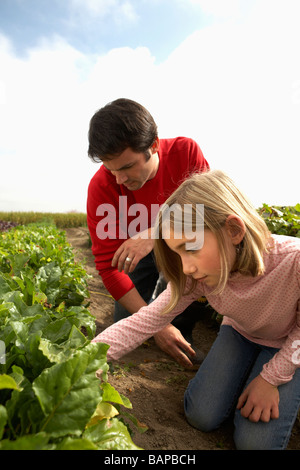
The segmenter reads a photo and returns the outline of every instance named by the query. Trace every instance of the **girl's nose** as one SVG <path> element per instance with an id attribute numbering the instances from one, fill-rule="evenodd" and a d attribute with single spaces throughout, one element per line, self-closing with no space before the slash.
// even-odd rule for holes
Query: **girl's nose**
<path id="1" fill-rule="evenodd" d="M 187 257 L 182 257 L 181 259 L 182 261 L 183 271 L 185 275 L 191 275 L 196 272 L 196 267 L 192 260 L 185 258 Z"/>

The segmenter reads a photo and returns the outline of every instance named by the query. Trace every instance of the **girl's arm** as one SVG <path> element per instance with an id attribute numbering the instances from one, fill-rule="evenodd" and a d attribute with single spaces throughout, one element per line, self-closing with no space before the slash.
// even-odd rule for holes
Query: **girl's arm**
<path id="1" fill-rule="evenodd" d="M 296 282 L 295 286 L 297 286 L 297 303 L 295 307 L 295 322 L 294 326 L 287 337 L 281 349 L 273 357 L 268 363 L 264 365 L 261 375 L 265 380 L 273 385 L 277 386 L 288 382 L 292 379 L 296 369 L 300 366 L 300 253 L 299 253 L 295 260 L 294 267 L 295 271 L 294 271 Z"/>
<path id="2" fill-rule="evenodd" d="M 265 364 L 260 374 L 248 385 L 239 398 L 237 408 L 241 410 L 241 415 L 254 422 L 260 421 L 267 422 L 271 419 L 277 419 L 279 416 L 279 393 L 277 387 L 292 380 L 295 371 L 300 365 L 300 262 L 296 267 L 296 276 L 299 289 L 298 303 L 295 314 L 295 324 L 282 347 L 273 357 L 269 362 Z"/>
<path id="3" fill-rule="evenodd" d="M 293 377 L 295 371 L 300 365 L 300 300 L 298 303 L 298 309 L 296 317 L 296 323 L 290 334 L 288 336 L 283 346 L 273 357 L 269 362 L 265 364 L 260 375 L 268 382 L 273 385 L 276 386 L 289 382 Z"/>
<path id="4" fill-rule="evenodd" d="M 183 311 L 195 300 L 200 296 L 195 292 L 192 294 L 182 297 L 173 311 L 168 314 L 161 314 L 162 310 L 168 305 L 170 298 L 170 285 L 168 284 L 167 289 L 160 294 L 153 302 L 146 306 L 141 308 L 138 312 L 110 326 L 91 341 L 94 342 L 101 342 L 110 345 L 107 355 L 107 360 L 118 359 L 136 348 L 153 335 L 167 326 L 178 315 Z M 192 348 L 190 353 L 193 354 Z"/>

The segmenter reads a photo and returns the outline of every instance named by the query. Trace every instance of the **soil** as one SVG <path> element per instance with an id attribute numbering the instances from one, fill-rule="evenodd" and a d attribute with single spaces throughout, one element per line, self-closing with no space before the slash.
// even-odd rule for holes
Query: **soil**
<path id="1" fill-rule="evenodd" d="M 134 433 L 132 437 L 135 444 L 145 450 L 234 450 L 232 435 L 234 430 L 231 419 L 219 429 L 210 433 L 203 433 L 190 426 L 185 419 L 183 408 L 183 396 L 188 383 L 195 374 L 197 370 L 187 370 L 178 365 L 172 358 L 158 348 L 152 338 L 138 348 L 113 364 L 114 371 L 109 374 L 109 381 L 117 390 L 128 398 L 132 404 L 132 410 L 127 410 L 149 429 L 141 434 L 131 425 Z M 73 248 L 75 257 L 85 268 L 87 272 L 91 277 L 88 282 L 90 297 L 89 311 L 95 316 L 98 334 L 113 323 L 113 308 L 114 302 L 105 288 L 98 273 L 95 268 L 94 260 L 89 243 L 88 229 L 84 227 L 66 229 L 67 240 Z M 195 345 L 204 352 L 208 352 L 217 334 L 217 330 L 209 316 L 198 322 L 194 332 Z M 298 417 L 287 449 L 300 450 L 300 421 Z"/>

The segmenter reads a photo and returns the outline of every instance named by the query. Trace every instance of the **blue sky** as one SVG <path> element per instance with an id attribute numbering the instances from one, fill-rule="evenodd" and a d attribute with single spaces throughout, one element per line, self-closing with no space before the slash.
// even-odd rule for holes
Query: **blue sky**
<path id="1" fill-rule="evenodd" d="M 135 99 L 148 107 L 157 122 L 161 138 L 186 135 L 197 140 L 211 166 L 223 169 L 231 175 L 257 206 L 264 202 L 283 205 L 299 203 L 300 119 L 299 0 L 0 0 L 0 148 L 1 170 L 7 177 L 1 179 L 0 210 L 85 211 L 87 184 L 98 167 L 87 158 L 87 133 L 89 120 L 94 112 L 109 101 L 122 96 Z"/>
<path id="2" fill-rule="evenodd" d="M 0 7 L 1 18 L 0 22 L 1 30 L 12 39 L 16 51 L 19 55 L 26 54 L 28 47 L 34 47 L 41 37 L 50 37 L 57 34 L 65 38 L 67 42 L 85 54 L 102 54 L 107 52 L 111 49 L 126 46 L 131 47 L 144 46 L 149 48 L 158 61 L 162 60 L 192 32 L 200 28 L 210 21 L 210 15 L 204 14 L 202 9 L 196 4 L 186 8 L 182 2 L 172 0 L 128 1 L 119 1 L 111 0 L 107 1 L 45 0 L 1 0 Z"/>

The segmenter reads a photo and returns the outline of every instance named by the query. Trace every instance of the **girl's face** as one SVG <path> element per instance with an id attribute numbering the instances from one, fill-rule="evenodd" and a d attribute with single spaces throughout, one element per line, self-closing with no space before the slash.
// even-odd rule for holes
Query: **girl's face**
<path id="1" fill-rule="evenodd" d="M 184 237 L 183 235 L 181 239 L 174 238 L 174 233 L 172 230 L 169 238 L 164 240 L 169 248 L 180 256 L 182 263 L 184 274 L 193 277 L 194 279 L 203 281 L 207 286 L 216 286 L 220 280 L 221 272 L 221 265 L 219 249 L 217 239 L 214 233 L 207 229 L 204 229 L 204 243 L 201 249 L 195 249 L 191 250 L 189 247 L 191 240 Z M 227 253 L 229 257 L 230 266 L 233 266 L 236 255 L 234 245 L 230 242 L 230 238 L 225 232 L 225 236 L 228 247 Z"/>

